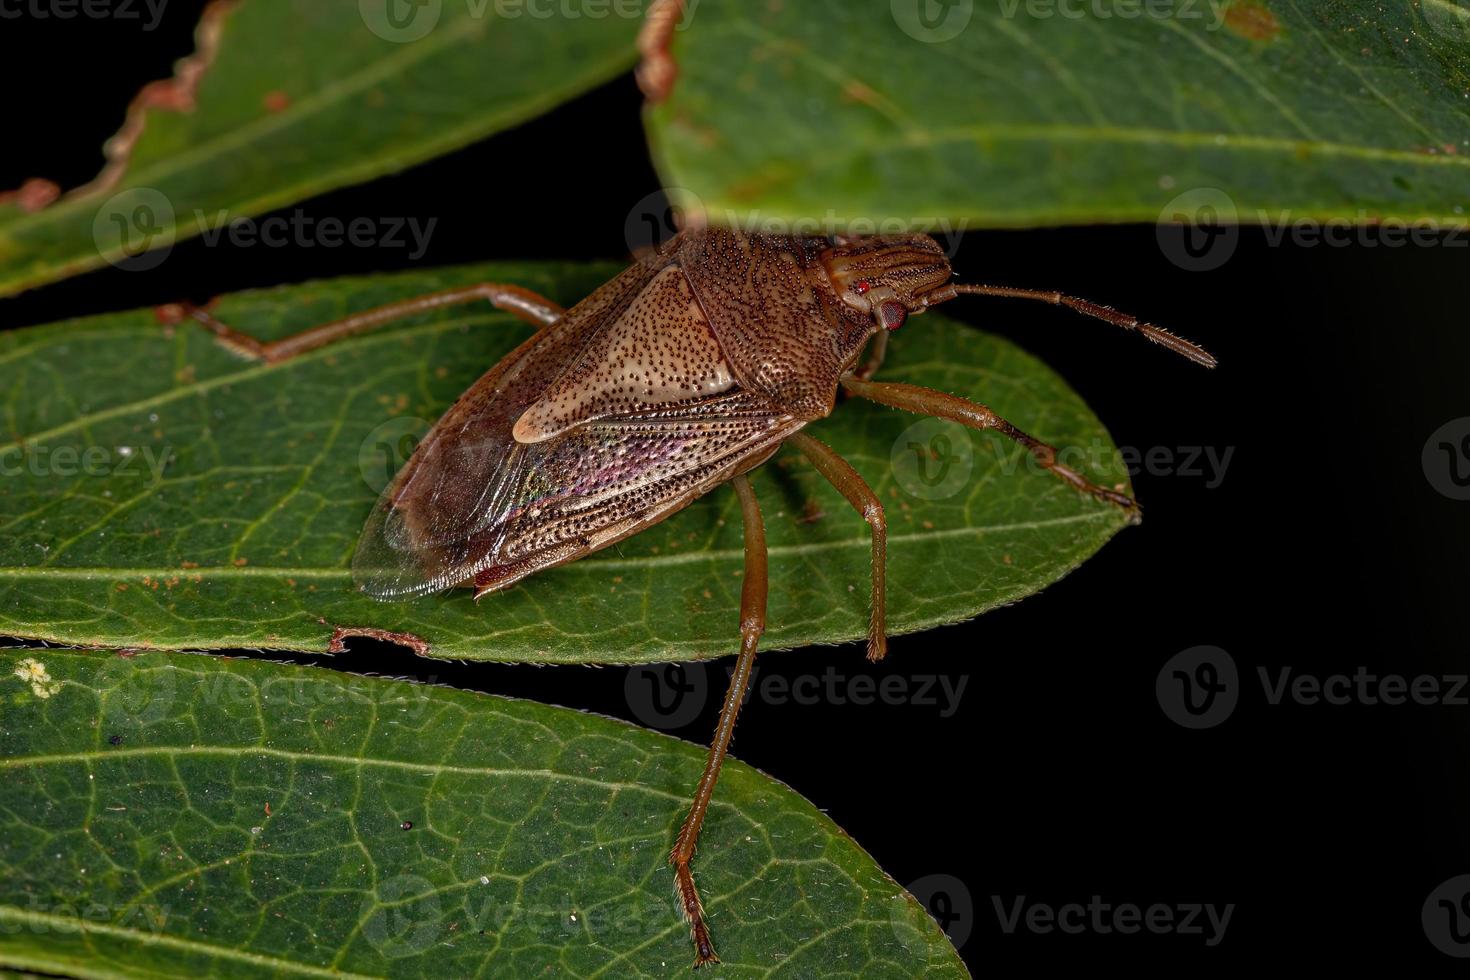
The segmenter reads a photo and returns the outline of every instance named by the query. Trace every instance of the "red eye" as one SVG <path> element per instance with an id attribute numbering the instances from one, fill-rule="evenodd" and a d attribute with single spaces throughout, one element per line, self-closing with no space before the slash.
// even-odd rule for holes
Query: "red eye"
<path id="1" fill-rule="evenodd" d="M 880 324 L 888 330 L 895 330 L 902 326 L 906 320 L 908 311 L 904 305 L 896 301 L 889 300 L 881 304 L 878 310 L 878 319 Z"/>
<path id="2" fill-rule="evenodd" d="M 871 283 L 865 279 L 856 281 L 853 285 L 854 291 L 859 294 L 866 294 L 871 288 Z"/>

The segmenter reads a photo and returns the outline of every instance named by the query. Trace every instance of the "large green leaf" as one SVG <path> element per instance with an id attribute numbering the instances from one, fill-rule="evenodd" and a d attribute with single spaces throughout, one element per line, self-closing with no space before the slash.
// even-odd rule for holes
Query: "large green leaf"
<path id="1" fill-rule="evenodd" d="M 1341 216 L 1354 220 L 1423 216 L 1459 225 L 1470 219 L 1470 22 L 1464 3 L 1259 0 L 810 0 L 796 4 L 703 0 L 672 47 L 683 72 L 669 101 L 649 116 L 653 140 L 666 182 L 684 189 L 688 206 L 765 219 L 907 219 L 1002 226 L 1078 222 L 1195 219 L 1270 221 Z"/>
<path id="2" fill-rule="evenodd" d="M 151 108 L 119 184 L 80 193 L 32 214 L 0 203 L 0 296 L 110 263 L 139 269 L 156 267 L 176 241 L 204 232 L 229 239 L 225 223 L 269 211 L 331 189 L 390 173 L 521 122 L 628 69 L 635 57 L 633 43 L 640 21 L 604 5 L 605 15 L 545 16 L 546 5 L 451 0 L 254 0 L 212 6 L 199 35 L 205 67 L 188 112 Z M 408 243 L 408 236 L 381 223 L 354 236 Z M 324 241 L 343 239 L 345 230 L 313 227 Z M 626 2 L 614 9 L 636 14 Z"/>
<path id="3" fill-rule="evenodd" d="M 434 976 L 680 976 L 693 958 L 686 927 L 678 919 L 666 857 L 702 767 L 702 748 L 601 717 L 538 704 L 308 668 L 184 655 L 10 650 L 0 656 L 0 815 L 0 964 L 82 977 Z M 966 976 L 938 925 L 822 813 L 776 781 L 733 761 L 724 769 L 702 837 L 696 868 L 726 976 Z"/>
<path id="4" fill-rule="evenodd" d="M 540 575 L 474 604 L 468 593 L 384 605 L 354 591 L 346 565 L 389 465 L 476 378 L 531 329 L 487 307 L 463 307 L 364 335 L 272 367 L 236 359 L 198 327 L 164 328 L 146 309 L 0 335 L 0 465 L 0 633 L 99 647 L 327 649 L 336 627 L 413 633 L 436 656 L 509 661 L 648 662 L 719 655 L 735 649 L 742 553 L 739 511 L 733 493 L 723 489 L 615 549 Z M 1010 443 L 854 399 L 811 429 L 857 465 L 887 504 L 889 518 L 889 623 L 898 633 L 956 621 L 1038 591 L 1095 552 L 1124 522 L 1121 514 L 1032 469 Z M 756 475 L 772 552 L 769 649 L 856 639 L 865 634 L 868 615 L 868 527 L 800 456 L 786 450 Z M 1036 360 L 1000 340 L 930 314 L 896 335 L 883 376 L 976 396 L 1040 437 L 1087 452 L 1071 461 L 1111 483 L 1127 479 L 1102 426 L 1061 380 Z M 483 279 L 518 282 L 570 304 L 616 269 L 524 263 L 325 282 L 226 296 L 216 315 L 259 336 L 276 336 L 396 298 Z"/>

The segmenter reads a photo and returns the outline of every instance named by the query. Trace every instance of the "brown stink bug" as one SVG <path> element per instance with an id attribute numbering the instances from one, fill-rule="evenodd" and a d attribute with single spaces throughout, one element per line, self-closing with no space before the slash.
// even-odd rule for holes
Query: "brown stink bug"
<path id="1" fill-rule="evenodd" d="M 1001 435 L 1024 445 L 1041 465 L 1084 493 L 1136 515 L 1134 501 L 1059 463 L 1056 451 L 979 404 L 935 390 L 873 380 L 891 333 L 912 316 L 965 293 L 1025 298 L 1063 305 L 1136 332 L 1209 367 L 1215 360 L 1196 345 L 1103 306 L 1057 293 L 952 283 L 947 256 L 928 235 L 853 237 L 755 235 L 720 228 L 684 231 L 568 310 L 517 286 L 488 283 L 398 302 L 266 344 L 238 332 L 198 308 L 172 307 L 171 316 L 191 315 L 237 352 L 275 362 L 407 315 L 484 299 L 540 328 L 483 376 L 441 417 L 385 491 L 366 523 L 352 566 L 360 589 L 382 600 L 405 599 L 468 584 L 479 597 L 606 547 L 664 519 L 721 484 L 732 483 L 741 505 L 745 536 L 739 656 L 702 777 L 670 857 L 681 907 L 691 926 L 697 965 L 716 959 L 689 864 L 750 676 L 766 612 L 767 560 L 761 514 L 746 475 L 788 442 L 798 448 L 872 526 L 872 577 L 867 657 L 877 662 L 885 653 L 884 581 L 886 536 L 883 504 L 843 458 L 801 430 L 833 411 L 839 391 Z"/>

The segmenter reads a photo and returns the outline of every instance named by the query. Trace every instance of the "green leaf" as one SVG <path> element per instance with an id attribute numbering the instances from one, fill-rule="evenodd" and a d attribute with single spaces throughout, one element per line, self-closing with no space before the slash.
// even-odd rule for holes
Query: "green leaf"
<path id="1" fill-rule="evenodd" d="M 677 914 L 666 857 L 702 768 L 703 748 L 597 716 L 535 703 L 269 663 L 159 653 L 132 657 L 47 649 L 0 654 L 0 807 L 7 830 L 0 838 L 0 964 L 82 977 L 437 976 L 678 976 L 693 959 L 687 930 Z M 703 832 L 696 870 L 725 976 L 967 976 L 953 949 L 929 916 L 828 818 L 779 782 L 733 760 L 724 769 Z"/>
<path id="2" fill-rule="evenodd" d="M 235 358 L 198 327 L 163 328 L 147 310 L 0 334 L 0 422 L 11 437 L 0 446 L 0 633 L 68 644 L 149 648 L 268 648 L 323 652 L 338 627 L 413 634 L 433 656 L 504 661 L 652 662 L 722 655 L 736 649 L 743 534 L 735 495 L 724 488 L 618 546 L 473 603 L 469 593 L 382 604 L 354 590 L 346 564 L 379 489 L 429 423 L 531 329 L 506 314 L 475 305 L 420 317 L 270 367 Z M 888 623 L 896 633 L 957 621 L 1038 591 L 1094 553 L 1124 522 L 1121 514 L 1036 471 L 1010 442 L 852 399 L 810 429 L 854 463 L 886 503 L 889 527 Z M 869 538 L 867 525 L 796 452 L 786 449 L 754 476 L 766 519 L 771 558 L 768 650 L 861 638 L 868 623 Z M 882 376 L 975 396 L 1036 435 L 1068 449 L 1070 462 L 1109 483 L 1127 483 L 1126 470 L 1099 422 L 1055 374 L 1007 343 L 931 313 L 896 335 Z M 226 296 L 214 310 L 221 319 L 260 337 L 275 337 L 394 299 L 485 279 L 520 283 L 569 305 L 614 273 L 618 267 L 515 264 L 316 283 Z"/>
<path id="3" fill-rule="evenodd" d="M 0 204 L 0 296 L 113 263 L 129 269 L 153 268 L 164 260 L 174 243 L 198 234 L 228 235 L 227 223 L 289 205 L 310 196 L 403 169 L 534 117 L 628 69 L 636 58 L 633 43 L 640 21 L 635 16 L 532 16 L 533 6 L 495 3 L 383 0 L 254 0 L 234 6 L 212 5 L 199 32 L 199 53 L 206 63 L 188 112 L 149 108 L 119 184 L 88 189 L 32 214 Z"/>
<path id="4" fill-rule="evenodd" d="M 650 114 L 651 136 L 666 184 L 679 187 L 686 207 L 705 207 L 719 219 L 878 221 L 899 217 L 930 225 L 1030 226 L 1063 223 L 1205 219 L 1276 222 L 1308 217 L 1431 219 L 1462 226 L 1470 198 L 1470 20 L 1453 0 L 1382 4 L 1365 0 L 1173 0 L 1092 4 L 1047 0 L 826 0 L 785 4 L 703 0 L 671 48 L 682 73 L 670 99 Z"/>

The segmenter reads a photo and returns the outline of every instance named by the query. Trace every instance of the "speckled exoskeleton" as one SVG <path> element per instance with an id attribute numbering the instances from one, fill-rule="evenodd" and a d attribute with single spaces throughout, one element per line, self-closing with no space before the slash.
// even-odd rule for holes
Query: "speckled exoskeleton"
<path id="1" fill-rule="evenodd" d="M 1103 306 L 1057 293 L 952 283 L 950 262 L 933 238 L 923 234 L 863 237 L 758 235 L 718 229 L 686 230 L 569 309 L 514 285 L 485 283 L 394 303 L 267 344 L 240 333 L 198 308 L 174 308 L 212 329 L 224 344 L 249 356 L 276 362 L 401 317 L 483 299 L 540 328 L 484 375 L 437 422 L 384 492 L 366 522 L 352 565 L 359 588 L 380 600 L 399 600 L 471 585 L 477 598 L 606 547 L 663 520 L 721 484 L 731 483 L 741 503 L 745 538 L 739 655 L 702 779 L 670 857 L 681 907 L 691 926 L 697 965 L 716 959 L 689 864 L 751 673 L 766 610 L 766 554 L 761 514 L 746 474 L 791 442 L 871 525 L 872 571 L 868 658 L 885 656 L 885 523 L 882 503 L 854 468 L 802 429 L 833 411 L 840 392 L 1006 436 L 1025 446 L 1040 464 L 1084 493 L 1136 515 L 1134 501 L 1059 463 L 1056 451 L 978 403 L 911 385 L 873 381 L 891 333 L 912 316 L 965 293 L 1035 299 L 1065 306 L 1137 332 L 1209 367 L 1215 360 L 1195 345 Z"/>

